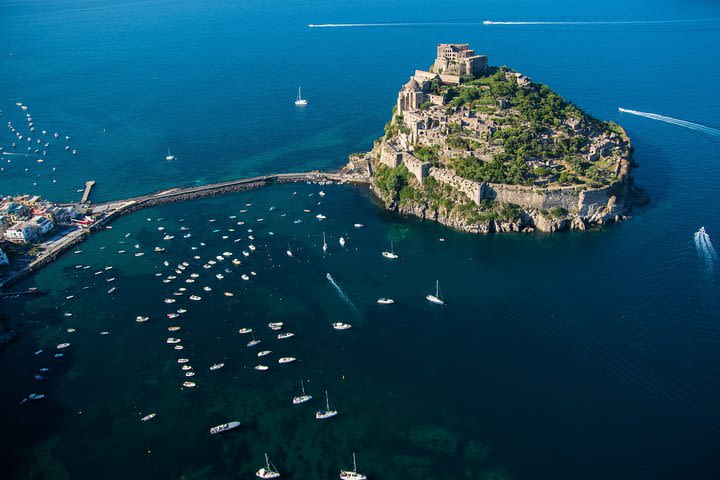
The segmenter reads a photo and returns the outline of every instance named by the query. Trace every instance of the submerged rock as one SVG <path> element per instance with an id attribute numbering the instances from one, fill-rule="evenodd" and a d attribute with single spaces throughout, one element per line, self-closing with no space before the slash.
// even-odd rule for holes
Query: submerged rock
<path id="1" fill-rule="evenodd" d="M 425 449 L 431 452 L 441 454 L 450 454 L 456 451 L 458 441 L 457 435 L 441 427 L 430 425 L 422 425 L 412 429 L 408 436 L 410 442 L 417 446 Z"/>

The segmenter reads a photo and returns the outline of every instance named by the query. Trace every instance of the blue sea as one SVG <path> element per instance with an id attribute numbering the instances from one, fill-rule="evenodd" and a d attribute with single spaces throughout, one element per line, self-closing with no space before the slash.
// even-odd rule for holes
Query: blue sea
<path id="1" fill-rule="evenodd" d="M 20 285 L 49 292 L 43 296 L 1 301 L 0 310 L 19 339 L 0 351 L 0 445 L 3 479 L 252 478 L 267 454 L 285 479 L 336 478 L 357 453 L 358 469 L 372 479 L 450 480 L 720 478 L 720 264 L 709 243 L 694 240 L 703 225 L 712 239 L 720 238 L 720 4 L 708 1 L 407 1 L 247 1 L 7 0 L 0 3 L 0 194 L 34 193 L 55 201 L 77 201 L 87 180 L 97 181 L 91 199 L 101 202 L 165 189 L 268 173 L 338 168 L 351 152 L 366 151 L 382 133 L 400 85 L 433 61 L 437 43 L 467 42 L 494 65 L 507 65 L 543 83 L 597 117 L 624 125 L 635 147 L 635 180 L 652 199 L 627 222 L 588 232 L 476 236 L 388 213 L 362 186 L 292 184 L 147 209 L 119 220 Z M 326 390 L 338 417 L 316 421 Z M 209 435 L 208 428 L 235 419 L 243 425 L 222 435 Z M 425 302 L 438 281 L 445 307 Z M 280 322 L 293 337 L 279 341 L 269 323 Z M 293 406 L 302 379 L 312 401 Z M 293 106 L 299 85 L 310 104 L 305 109 Z M 20 403 L 31 393 L 46 394 L 45 400 Z M 334 321 L 353 324 L 348 331 L 333 330 Z M 392 244 L 398 260 L 380 256 Z M 394 298 L 394 305 L 377 305 L 378 297 Z M 298 358 L 293 364 L 278 364 L 282 355 Z M 651 117 L 620 112 L 618 108 L 650 113 Z M 166 314 L 181 308 L 188 311 L 170 320 Z M 10 122 L 25 137 L 21 140 L 6 126 Z"/>

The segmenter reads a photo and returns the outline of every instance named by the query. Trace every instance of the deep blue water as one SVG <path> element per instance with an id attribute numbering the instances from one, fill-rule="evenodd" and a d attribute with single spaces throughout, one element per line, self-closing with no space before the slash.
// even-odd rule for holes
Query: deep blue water
<path id="1" fill-rule="evenodd" d="M 7 121 L 28 130 L 17 101 L 28 104 L 36 129 L 62 134 L 49 145 L 44 164 L 20 155 L 2 155 L 0 194 L 35 192 L 54 200 L 75 200 L 85 180 L 96 179 L 95 201 L 108 200 L 166 188 L 254 174 L 338 167 L 350 152 L 366 150 L 381 133 L 397 91 L 415 69 L 431 64 L 437 42 L 468 42 L 496 65 L 506 64 L 551 87 L 597 117 L 623 124 L 632 138 L 639 167 L 632 174 L 653 200 L 629 221 L 597 232 L 477 237 L 384 213 L 365 191 L 356 187 L 291 185 L 156 208 L 125 217 L 25 283 L 51 292 L 35 300 L 5 301 L 0 308 L 21 338 L 0 353 L 3 466 L 9 478 L 251 478 L 266 450 L 287 479 L 334 478 L 355 452 L 369 478 L 451 479 L 718 478 L 720 427 L 720 267 L 698 253 L 692 235 L 704 224 L 712 238 L 720 236 L 719 163 L 720 143 L 720 5 L 706 1 L 559 2 L 181 2 L 9 1 L 0 3 L 0 146 L 12 153 Z M 163 304 L 187 274 L 165 285 L 154 273 L 173 274 L 162 262 L 188 262 L 200 276 L 174 305 Z M 171 334 L 182 338 L 199 387 L 183 390 L 177 352 L 164 342 Z M 252 370 L 259 361 L 237 329 L 251 326 L 271 354 L 268 373 Z M 618 106 L 704 124 L 704 132 L 618 112 Z M 244 263 L 220 280 L 214 278 L 230 261 L 206 270 L 200 265 L 227 250 Z M 326 387 L 340 415 L 324 424 L 311 418 Z M 605 22 L 670 20 L 666 23 L 482 25 L 483 21 Z M 405 26 L 309 29 L 308 23 L 379 23 L 409 23 Z M 448 306 L 434 309 L 422 299 L 439 278 Z M 208 436 L 207 428 L 235 418 L 246 425 L 219 438 Z M 315 401 L 299 408 L 289 405 L 302 377 Z M 421 444 L 418 435 L 445 430 L 444 452 Z M 297 337 L 279 342 L 265 324 L 282 320 Z M 16 403 L 33 390 L 47 394 L 45 401 L 20 406 Z M 401 258 L 393 264 L 378 253 L 392 241 Z M 299 84 L 311 103 L 303 110 L 292 105 Z M 329 322 L 352 322 L 350 332 L 333 332 Z M 164 313 L 181 306 L 190 311 L 172 322 Z M 283 353 L 300 359 L 282 369 L 275 361 Z M 62 359 L 53 358 L 56 343 L 71 342 Z M 374 301 L 390 295 L 397 304 L 381 309 Z M 51 369 L 43 382 L 32 379 L 41 366 Z M 251 241 L 259 248 L 249 258 L 240 255 Z M 466 455 L 479 444 L 489 449 L 486 455 Z M 227 366 L 211 375 L 207 367 L 218 360 Z M 322 232 L 327 234 L 330 254 L 322 256 Z M 324 277 L 330 271 L 347 300 Z M 148 411 L 159 415 L 148 423 L 138 421 Z M 152 317 L 145 325 L 133 321 L 140 314 Z M 348 249 L 340 250 L 338 237 L 348 237 Z M 151 251 L 157 244 L 168 248 L 162 256 Z M 257 272 L 247 283 L 239 274 Z M 178 159 L 164 160 L 169 147 Z M 184 224 L 194 237 L 182 239 Z"/>

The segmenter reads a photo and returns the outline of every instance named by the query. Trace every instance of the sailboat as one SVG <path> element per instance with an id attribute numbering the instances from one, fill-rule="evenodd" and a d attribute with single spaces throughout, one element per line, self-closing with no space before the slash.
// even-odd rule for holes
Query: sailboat
<path id="1" fill-rule="evenodd" d="M 352 470 L 341 470 L 339 476 L 340 479 L 345 480 L 366 480 L 367 476 L 361 473 L 357 472 L 356 457 L 355 453 L 353 453 L 353 466 Z"/>
<path id="2" fill-rule="evenodd" d="M 323 231 L 323 252 L 326 252 L 328 247 L 326 241 L 325 231 L 324 233 Z"/>
<path id="3" fill-rule="evenodd" d="M 296 106 L 305 106 L 309 103 L 308 102 L 307 100 L 302 98 L 301 93 L 301 89 L 302 88 L 298 87 L 298 95 L 296 101 L 294 102 Z"/>
<path id="4" fill-rule="evenodd" d="M 262 479 L 271 479 L 280 477 L 280 474 L 275 468 L 270 461 L 266 452 L 265 457 L 266 463 L 265 467 L 260 468 L 256 473 L 256 476 Z"/>
<path id="5" fill-rule="evenodd" d="M 388 251 L 384 251 L 382 252 L 382 256 L 388 259 L 397 259 L 398 257 L 398 255 L 394 253 L 394 250 L 392 242 L 391 243 L 391 248 L 389 252 Z"/>
<path id="6" fill-rule="evenodd" d="M 167 157 L 166 155 L 166 160 L 171 161 L 175 159 L 175 156 L 171 154 L 169 149 L 168 147 Z"/>
<path id="7" fill-rule="evenodd" d="M 301 379 L 301 395 L 299 396 L 295 396 L 293 399 L 293 404 L 299 404 L 304 403 L 312 399 L 312 395 L 307 395 L 304 389 L 304 383 Z"/>
<path id="8" fill-rule="evenodd" d="M 326 401 L 326 408 L 324 411 L 322 410 L 317 411 L 315 415 L 316 419 L 323 419 L 330 418 L 336 416 L 338 412 L 335 410 L 331 410 L 329 406 L 329 399 L 327 391 L 325 391 Z"/>
<path id="9" fill-rule="evenodd" d="M 436 281 L 436 291 L 434 295 L 430 294 L 426 295 L 426 299 L 430 302 L 434 304 L 440 305 L 444 305 L 444 301 L 440 298 L 439 289 L 439 281 Z"/>

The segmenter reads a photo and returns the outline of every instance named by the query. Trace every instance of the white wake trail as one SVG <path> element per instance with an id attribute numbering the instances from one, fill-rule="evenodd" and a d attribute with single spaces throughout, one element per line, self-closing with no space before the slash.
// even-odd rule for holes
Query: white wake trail
<path id="1" fill-rule="evenodd" d="M 679 20 L 640 20 L 618 21 L 499 21 L 487 20 L 475 22 L 399 22 L 377 23 L 338 23 L 308 24 L 308 28 L 351 28 L 384 27 L 415 27 L 438 26 L 451 26 L 462 27 L 504 25 L 526 26 L 539 25 L 570 26 L 575 25 L 579 26 L 586 25 L 640 25 L 663 24 L 690 23 L 711 21 L 716 19 L 693 19 Z"/>
<path id="2" fill-rule="evenodd" d="M 653 113 L 639 111 L 622 108 L 617 108 L 620 112 L 639 116 L 667 123 L 679 126 L 712 136 L 720 139 L 720 130 L 700 124 L 688 121 L 665 116 Z"/>
<path id="3" fill-rule="evenodd" d="M 326 277 L 337 292 L 341 299 L 347 303 L 356 315 L 361 316 L 359 311 L 351 300 L 344 292 L 334 279 L 330 273 L 327 273 Z"/>

